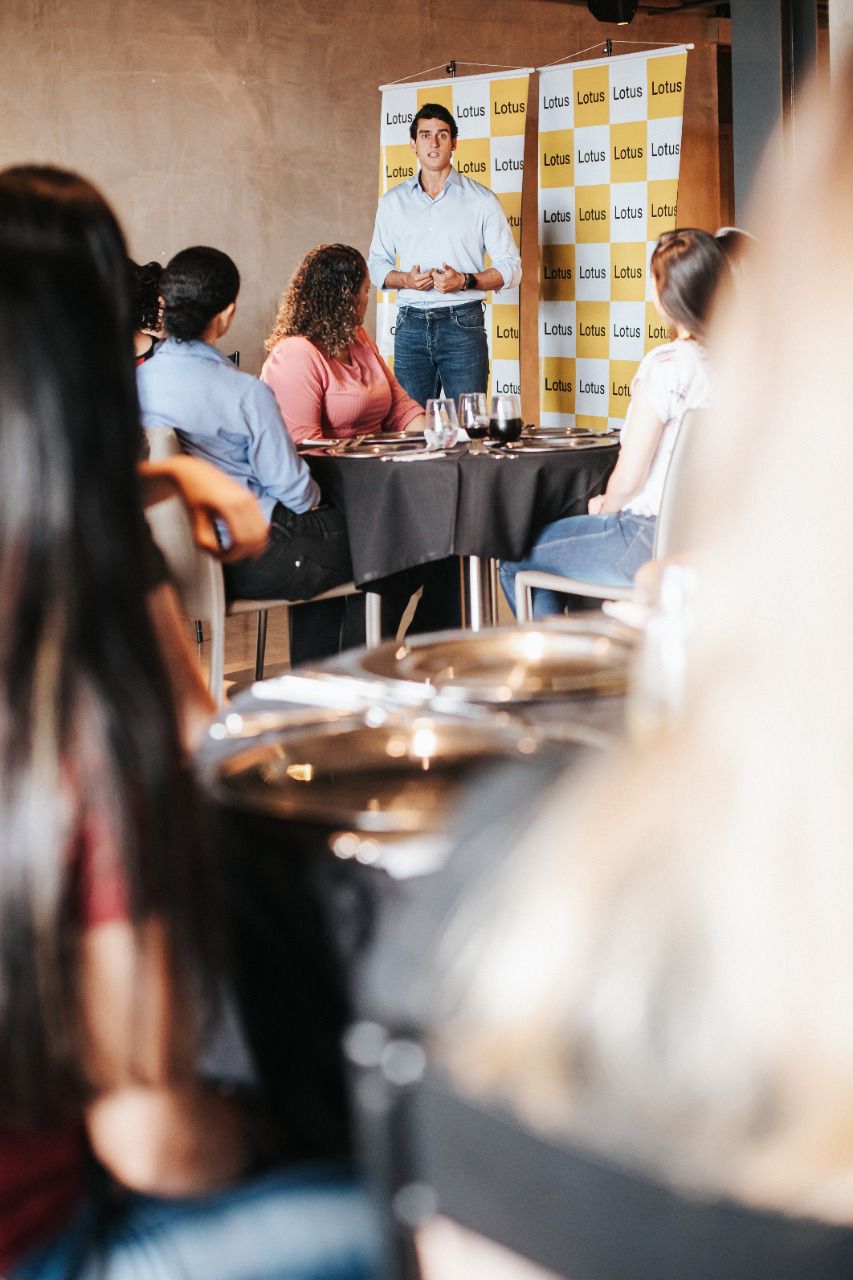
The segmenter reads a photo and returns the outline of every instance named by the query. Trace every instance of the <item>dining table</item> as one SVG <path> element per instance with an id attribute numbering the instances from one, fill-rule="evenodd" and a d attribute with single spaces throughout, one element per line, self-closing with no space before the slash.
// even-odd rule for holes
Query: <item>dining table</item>
<path id="1" fill-rule="evenodd" d="M 344 512 L 349 536 L 354 580 L 361 587 L 400 571 L 448 557 L 459 557 L 463 562 L 467 587 L 467 624 L 475 631 L 496 622 L 494 562 L 523 558 L 543 526 L 563 517 L 586 514 L 589 498 L 603 491 L 618 454 L 618 439 L 603 436 L 601 440 L 521 441 L 516 448 L 472 446 L 469 442 L 432 454 L 410 442 L 345 442 L 339 446 L 312 447 L 307 441 L 300 450 L 325 498 Z"/>

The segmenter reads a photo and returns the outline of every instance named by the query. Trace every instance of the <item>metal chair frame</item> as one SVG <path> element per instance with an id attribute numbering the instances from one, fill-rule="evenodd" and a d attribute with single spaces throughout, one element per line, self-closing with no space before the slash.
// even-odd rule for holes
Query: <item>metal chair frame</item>
<path id="1" fill-rule="evenodd" d="M 279 598 L 259 600 L 246 598 L 226 599 L 222 566 L 217 560 L 195 545 L 188 513 L 178 497 L 157 504 L 146 513 L 154 540 L 163 554 L 184 615 L 196 621 L 197 635 L 200 623 L 208 621 L 211 629 L 210 692 L 217 705 L 223 701 L 225 617 L 249 613 L 258 613 L 255 678 L 263 679 L 268 611 L 309 601 Z M 381 598 L 377 593 L 368 592 L 360 593 L 354 582 L 349 581 L 310 598 L 312 602 L 360 594 L 364 594 L 366 643 L 368 647 L 376 647 L 381 641 Z M 155 460 L 180 454 L 182 449 L 175 432 L 166 428 L 145 429 L 150 449 L 150 457 Z"/>
<path id="2" fill-rule="evenodd" d="M 532 595 L 535 588 L 604 600 L 633 600 L 635 595 L 634 586 L 613 586 L 580 580 L 572 577 L 539 570 L 530 569 L 517 572 L 515 577 L 516 613 L 518 623 L 528 623 L 532 618 Z M 656 523 L 652 558 L 660 559 L 674 552 L 674 523 L 673 511 L 683 469 L 689 436 L 703 416 L 703 410 L 691 410 L 686 414 L 679 430 L 664 480 L 660 511 Z"/>

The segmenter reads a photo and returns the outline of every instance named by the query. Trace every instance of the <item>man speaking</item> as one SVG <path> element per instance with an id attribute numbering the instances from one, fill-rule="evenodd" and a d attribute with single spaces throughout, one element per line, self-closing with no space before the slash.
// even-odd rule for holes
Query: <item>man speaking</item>
<path id="1" fill-rule="evenodd" d="M 486 293 L 517 287 L 521 279 L 521 261 L 500 201 L 488 188 L 458 173 L 451 164 L 458 137 L 457 123 L 449 111 L 439 104 L 426 104 L 419 109 L 410 126 L 411 145 L 420 163 L 420 172 L 391 189 L 379 201 L 368 264 L 371 281 L 377 288 L 397 291 L 399 308 L 395 328 L 394 373 L 408 394 L 420 404 L 439 393 L 440 384 L 445 395 L 456 399 L 461 392 L 487 390 L 489 365 L 483 303 Z M 484 269 L 484 254 L 488 253 L 493 265 Z"/>

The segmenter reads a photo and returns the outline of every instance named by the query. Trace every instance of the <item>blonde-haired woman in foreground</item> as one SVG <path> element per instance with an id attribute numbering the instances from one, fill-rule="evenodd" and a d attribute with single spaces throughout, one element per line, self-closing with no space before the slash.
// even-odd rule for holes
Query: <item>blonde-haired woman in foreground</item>
<path id="1" fill-rule="evenodd" d="M 847 476 L 853 465 L 853 362 L 838 353 L 853 328 L 853 253 L 849 211 L 853 202 L 853 64 L 849 59 L 829 102 L 812 102 L 797 127 L 810 146 L 797 151 L 795 172 L 777 172 L 765 188 L 751 272 L 742 282 L 735 310 L 720 314 L 711 356 L 720 381 L 711 423 L 697 438 L 685 497 L 700 584 L 681 723 L 633 747 L 578 786 L 567 778 L 541 800 L 504 877 L 478 891 L 445 939 L 454 1011 L 438 1032 L 439 1047 L 461 1078 L 479 1092 L 502 1097 L 535 1123 L 677 1188 L 840 1224 L 853 1224 L 853 521 Z"/>

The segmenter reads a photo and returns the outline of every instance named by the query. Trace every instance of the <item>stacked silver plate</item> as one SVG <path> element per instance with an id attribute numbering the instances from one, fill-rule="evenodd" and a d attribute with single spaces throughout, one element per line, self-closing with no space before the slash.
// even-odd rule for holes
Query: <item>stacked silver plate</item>
<path id="1" fill-rule="evenodd" d="M 326 828 L 347 828 L 367 832 L 399 835 L 434 830 L 462 788 L 475 772 L 500 759 L 534 754 L 543 748 L 543 741 L 522 724 L 479 724 L 426 714 L 389 715 L 382 724 L 371 724 L 357 715 L 264 739 L 245 747 L 219 764 L 216 788 L 237 805 L 283 818 L 316 824 Z"/>
<path id="2" fill-rule="evenodd" d="M 405 455 L 424 451 L 425 443 L 423 435 L 405 435 L 390 434 L 358 436 L 337 440 L 307 440 L 300 442 L 299 452 L 314 455 L 326 455 L 364 458 L 393 456 L 397 454 Z"/>
<path id="3" fill-rule="evenodd" d="M 317 832 L 320 843 L 337 857 L 378 866 L 397 879 L 420 875 L 439 867 L 451 846 L 456 806 L 481 772 L 500 761 L 527 759 L 558 750 L 564 763 L 610 746 L 619 727 L 585 720 L 584 704 L 609 705 L 619 716 L 622 699 L 600 696 L 624 691 L 632 646 L 629 630 L 597 616 L 544 626 L 514 626 L 479 632 L 443 632 L 347 654 L 314 670 L 303 669 L 256 685 L 213 724 L 200 766 L 208 788 L 225 807 L 249 810 Z"/>
<path id="4" fill-rule="evenodd" d="M 547 625 L 507 626 L 477 632 L 453 631 L 413 637 L 401 645 L 390 643 L 344 655 L 329 666 L 337 671 L 381 681 L 389 697 L 411 698 L 412 689 L 422 687 L 425 696 L 440 694 L 444 702 L 506 704 L 559 700 L 572 695 L 624 694 L 636 634 L 620 624 L 594 615 L 584 618 L 555 621 Z"/>

